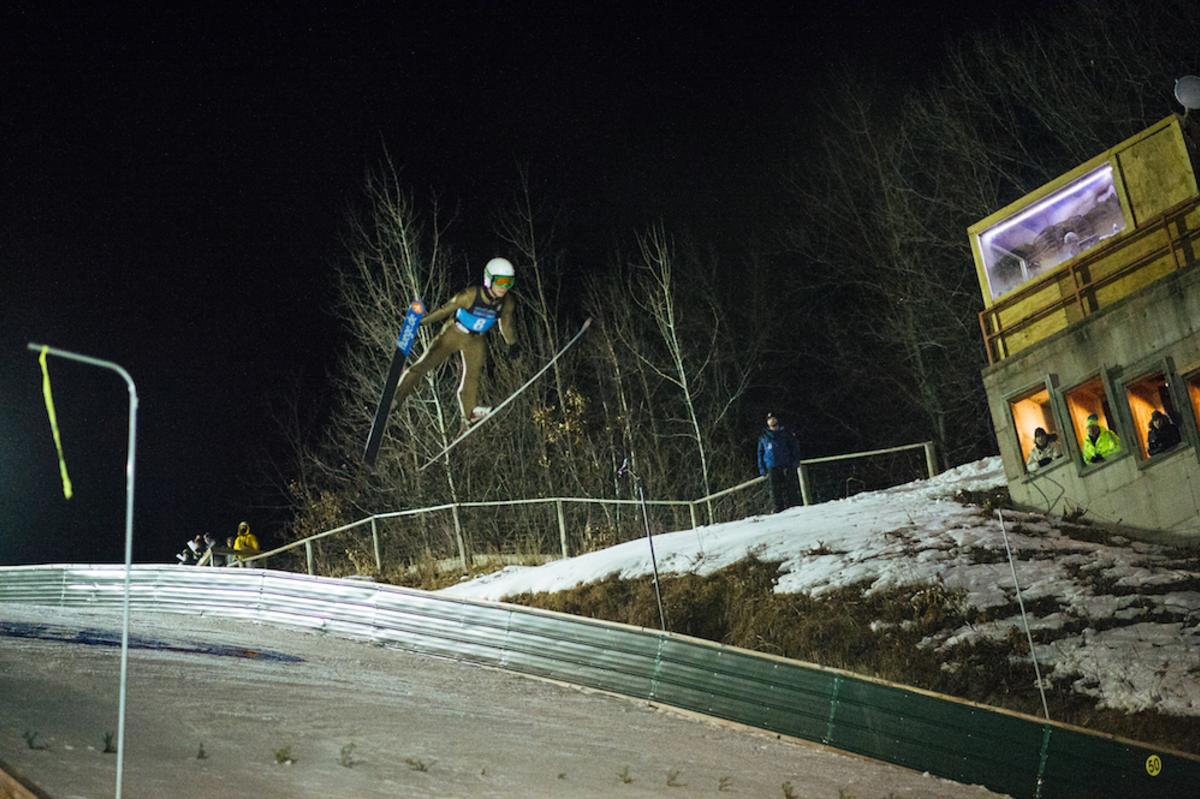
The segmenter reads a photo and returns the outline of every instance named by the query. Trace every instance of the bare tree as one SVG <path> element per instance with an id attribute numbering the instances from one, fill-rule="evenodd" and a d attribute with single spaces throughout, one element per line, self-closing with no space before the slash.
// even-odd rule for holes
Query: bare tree
<path id="1" fill-rule="evenodd" d="M 632 355 L 642 371 L 646 397 L 654 395 L 648 380 L 654 380 L 669 389 L 668 400 L 656 403 L 663 414 L 654 416 L 664 438 L 683 437 L 697 460 L 701 490 L 705 496 L 713 492 L 714 442 L 721 428 L 731 422 L 731 410 L 735 408 L 747 388 L 756 358 L 754 339 L 738 342 L 725 329 L 726 323 L 713 291 L 712 264 L 694 256 L 687 260 L 686 291 L 675 278 L 679 258 L 675 245 L 659 225 L 638 238 L 639 261 L 633 266 L 629 296 L 644 325 L 629 324 L 638 318 L 627 314 L 626 323 L 614 329 L 624 351 Z"/>
<path id="2" fill-rule="evenodd" d="M 410 193 L 402 188 L 396 170 L 388 165 L 366 176 L 366 209 L 348 220 L 345 237 L 346 253 L 339 266 L 334 306 L 347 332 L 347 343 L 329 380 L 332 394 L 331 409 L 319 435 L 309 435 L 293 423 L 285 434 L 294 447 L 289 490 L 295 510 L 293 535 L 303 535 L 377 511 L 422 504 L 430 497 L 458 497 L 461 492 L 455 473 L 416 470 L 423 454 L 457 434 L 458 412 L 454 410 L 452 377 L 434 372 L 426 378 L 426 385 L 391 413 L 383 448 L 373 473 L 361 464 L 361 454 L 391 359 L 400 323 L 412 300 L 447 297 L 448 265 L 436 200 L 425 215 L 419 211 Z M 422 330 L 417 348 L 427 346 L 433 333 Z"/>
<path id="3" fill-rule="evenodd" d="M 826 130 L 820 159 L 807 161 L 802 173 L 794 174 L 792 185 L 799 202 L 798 226 L 791 227 L 787 244 L 807 261 L 806 289 L 824 300 L 815 308 L 820 334 L 829 337 L 839 386 L 825 396 L 837 404 L 825 410 L 833 420 L 844 421 L 846 395 L 857 396 L 856 425 L 866 420 L 870 429 L 855 431 L 873 437 L 931 435 L 944 455 L 963 440 L 961 421 L 978 419 L 981 396 L 977 383 L 975 341 L 970 324 L 979 302 L 971 281 L 973 271 L 929 257 L 925 231 L 925 218 L 936 211 L 913 194 L 903 171 L 912 148 L 905 121 L 847 76 L 842 84 L 848 88 L 823 114 Z M 920 423 L 912 424 L 913 412 L 919 414 Z M 878 406 L 864 413 L 877 400 Z"/>
<path id="4" fill-rule="evenodd" d="M 516 250 L 520 257 L 522 287 L 529 286 L 523 293 L 528 298 L 523 304 L 523 312 L 532 315 L 535 329 L 539 331 L 549 351 L 556 351 L 559 345 L 562 308 L 560 303 L 562 254 L 556 250 L 557 219 L 546 212 L 544 206 L 535 204 L 527 169 L 519 169 L 518 174 L 519 187 L 513 202 L 507 211 L 499 216 L 496 222 L 500 238 Z M 559 397 L 566 396 L 561 364 L 556 363 L 553 368 L 553 384 Z"/>
<path id="5" fill-rule="evenodd" d="M 519 266 L 520 310 L 523 337 L 522 350 L 529 352 L 521 377 L 553 355 L 571 332 L 566 331 L 568 310 L 562 306 L 562 268 L 565 256 L 557 244 L 559 221 L 557 213 L 549 211 L 547 203 L 535 200 L 527 169 L 518 169 L 518 188 L 512 201 L 496 218 L 496 228 L 501 239 L 516 252 Z M 538 453 L 533 461 L 544 467 L 523 484 L 525 489 L 548 488 L 551 483 L 570 483 L 578 491 L 587 491 L 587 459 L 578 457 L 588 452 L 582 445 L 580 416 L 587 402 L 574 381 L 573 368 L 579 353 L 553 363 L 549 380 L 530 387 L 521 407 L 530 409 L 529 422 L 530 448 Z"/>
<path id="6" fill-rule="evenodd" d="M 397 173 L 391 169 L 370 174 L 365 185 L 370 211 L 350 222 L 348 254 L 338 283 L 338 310 L 352 338 L 343 356 L 335 384 L 345 402 L 334 418 L 335 437 L 346 446 L 365 439 L 393 351 L 399 324 L 413 299 L 438 300 L 449 296 L 448 258 L 443 249 L 436 200 L 426 221 L 418 211 L 410 194 L 400 186 Z M 436 370 L 425 377 L 426 388 L 415 393 L 406 403 L 394 409 L 385 436 L 385 446 L 379 461 L 377 484 L 385 495 L 412 495 L 424 478 L 415 473 L 418 461 L 457 434 L 458 412 L 449 396 L 447 375 Z M 420 329 L 416 353 L 428 346 L 436 331 Z M 453 473 L 445 475 L 450 495 L 457 495 Z M 386 447 L 388 441 L 402 441 L 401 447 Z"/>
<path id="7" fill-rule="evenodd" d="M 877 83 L 844 75 L 837 82 L 846 88 L 814 117 L 823 132 L 818 153 L 808 152 L 788 174 L 794 199 L 784 241 L 809 267 L 802 276 L 802 291 L 825 300 L 817 306 L 815 331 L 828 337 L 826 351 L 840 370 L 843 392 L 855 396 L 858 433 L 872 437 L 930 435 L 948 462 L 957 462 L 993 449 L 978 372 L 985 361 L 976 317 L 982 306 L 965 230 L 969 225 L 1167 114 L 1171 70 L 1179 70 L 1200 12 L 1195 5 L 1169 0 L 1151 0 L 1150 4 L 1084 2 L 1044 9 L 1038 17 L 951 49 L 944 69 L 897 101 L 871 88 Z M 826 409 L 835 420 L 843 408 Z"/>

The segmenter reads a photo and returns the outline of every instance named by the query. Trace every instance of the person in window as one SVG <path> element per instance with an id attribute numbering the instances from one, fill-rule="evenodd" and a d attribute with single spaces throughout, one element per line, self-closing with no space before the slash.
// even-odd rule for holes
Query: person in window
<path id="1" fill-rule="evenodd" d="M 773 413 L 767 415 L 767 428 L 760 437 L 758 445 L 758 464 L 760 475 L 767 476 L 776 513 L 801 503 L 797 469 L 800 464 L 800 453 L 798 441 L 790 431 L 786 430 Z"/>
<path id="2" fill-rule="evenodd" d="M 1156 410 L 1152 413 L 1148 433 L 1148 451 L 1150 456 L 1165 452 L 1179 444 L 1182 439 L 1177 425 L 1163 412 Z"/>
<path id="3" fill-rule="evenodd" d="M 1119 437 L 1112 431 L 1101 426 L 1097 414 L 1090 414 L 1086 421 L 1087 434 L 1083 442 L 1082 453 L 1085 463 L 1094 464 L 1103 462 L 1110 457 L 1121 452 L 1121 443 Z"/>
<path id="4" fill-rule="evenodd" d="M 1062 457 L 1062 452 L 1058 442 L 1057 434 L 1048 434 L 1045 429 L 1037 427 L 1034 434 L 1034 446 L 1031 450 L 1027 462 L 1027 469 L 1032 472 L 1049 465 Z"/>

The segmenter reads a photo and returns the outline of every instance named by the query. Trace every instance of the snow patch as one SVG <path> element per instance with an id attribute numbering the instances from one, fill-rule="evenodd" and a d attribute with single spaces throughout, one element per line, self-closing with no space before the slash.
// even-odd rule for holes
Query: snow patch
<path id="1" fill-rule="evenodd" d="M 952 499 L 961 491 L 988 491 L 1006 484 L 999 457 L 963 465 L 930 479 L 826 503 L 738 521 L 654 535 L 660 574 L 708 576 L 751 556 L 780 566 L 775 592 L 819 596 L 844 587 L 862 586 L 868 593 L 940 583 L 948 591 L 962 591 L 965 606 L 979 610 L 1015 606 L 1016 592 L 998 519 Z M 1057 680 L 1073 679 L 1074 690 L 1102 699 L 1104 706 L 1129 711 L 1152 707 L 1169 713 L 1200 715 L 1200 592 L 1185 590 L 1162 593 L 1162 588 L 1196 578 L 1192 573 L 1174 567 L 1170 549 L 1113 535 L 1104 545 L 1072 539 L 1057 528 L 1054 519 L 1028 513 L 1006 512 L 1005 525 L 1032 630 L 1055 634 L 1053 642 L 1036 647 Z M 511 567 L 443 590 L 444 595 L 498 601 L 524 593 L 562 591 L 612 578 L 637 579 L 652 574 L 648 545 L 642 538 L 603 550 L 533 568 Z M 1004 640 L 1021 619 L 1009 616 L 926 639 L 921 645 L 943 648 L 979 640 Z M 1066 632 L 1102 619 L 1132 622 L 1106 631 Z M 1160 593 L 1140 594 L 1137 589 L 1155 587 Z M 1054 605 L 1042 618 L 1034 610 Z M 885 631 L 889 626 L 879 621 L 871 629 Z"/>

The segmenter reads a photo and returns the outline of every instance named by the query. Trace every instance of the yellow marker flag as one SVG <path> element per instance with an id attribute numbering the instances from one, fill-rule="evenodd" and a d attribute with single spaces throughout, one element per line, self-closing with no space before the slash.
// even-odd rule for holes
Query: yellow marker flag
<path id="1" fill-rule="evenodd" d="M 48 347 L 43 347 L 39 359 L 43 377 L 42 387 L 46 407 L 57 452 L 63 486 L 64 497 L 68 500 L 73 497 L 73 490 L 63 455 L 61 442 L 52 395 L 47 362 Z"/>

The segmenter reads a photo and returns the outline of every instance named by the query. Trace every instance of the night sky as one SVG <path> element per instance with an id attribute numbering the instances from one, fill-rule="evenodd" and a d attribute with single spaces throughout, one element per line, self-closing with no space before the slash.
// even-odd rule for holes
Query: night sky
<path id="1" fill-rule="evenodd" d="M 0 564 L 122 560 L 127 391 L 115 374 L 51 358 L 55 399 L 76 497 L 63 500 L 31 340 L 118 362 L 135 377 L 140 398 L 134 559 L 168 560 L 194 532 L 231 533 L 240 517 L 254 521 L 256 461 L 277 450 L 269 407 L 297 391 L 303 408 L 319 408 L 341 339 L 330 308 L 346 210 L 361 204 L 363 176 L 389 154 L 420 200 L 435 192 L 455 215 L 448 239 L 461 256 L 455 282 L 472 280 L 486 259 L 502 251 L 491 231 L 491 213 L 512 197 L 520 164 L 570 219 L 572 265 L 583 270 L 603 264 L 610 246 L 655 221 L 708 232 L 733 250 L 770 205 L 780 161 L 803 139 L 822 135 L 804 125 L 804 109 L 824 93 L 838 91 L 829 69 L 844 59 L 900 87 L 934 65 L 939 43 L 969 32 L 950 4 L 888 9 L 877 3 L 840 3 L 835 11 L 697 10 L 693 4 L 524 4 L 520 11 L 482 3 L 263 5 L 237 12 L 127 4 L 85 9 L 19 2 L 0 9 L 0 232 Z"/>

